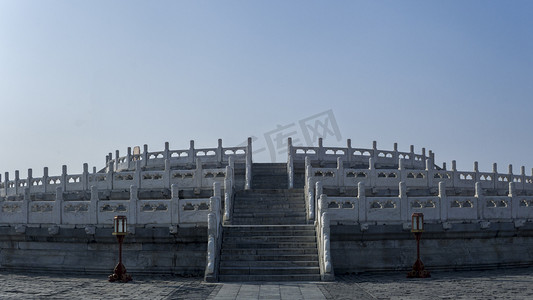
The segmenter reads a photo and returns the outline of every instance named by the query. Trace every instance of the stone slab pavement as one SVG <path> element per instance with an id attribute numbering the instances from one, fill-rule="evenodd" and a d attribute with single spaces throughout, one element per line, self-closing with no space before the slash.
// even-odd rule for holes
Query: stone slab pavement
<path id="1" fill-rule="evenodd" d="M 196 276 L 191 278 L 168 276 L 137 276 L 133 273 L 134 281 L 129 283 L 111 283 L 106 280 L 106 276 L 84 275 L 33 274 L 6 272 L 0 272 L 0 299 L 170 299 L 205 299 L 216 300 L 239 299 L 309 299 L 313 300 L 324 299 L 397 299 L 402 300 L 423 299 L 533 299 L 533 268 L 501 269 L 482 271 L 432 272 L 432 277 L 427 279 L 407 279 L 404 272 L 336 276 L 336 281 L 327 283 L 320 282 L 248 283 L 206 283 Z"/>

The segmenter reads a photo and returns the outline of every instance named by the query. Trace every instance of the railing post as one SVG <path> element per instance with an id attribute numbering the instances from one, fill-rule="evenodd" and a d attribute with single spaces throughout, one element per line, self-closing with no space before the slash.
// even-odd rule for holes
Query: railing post
<path id="1" fill-rule="evenodd" d="M 67 166 L 65 165 L 63 165 L 62 167 L 61 184 L 62 189 L 63 187 L 63 191 L 66 191 L 67 189 Z"/>
<path id="2" fill-rule="evenodd" d="M 165 159 L 165 166 L 164 173 L 163 177 L 164 183 L 165 188 L 170 188 L 171 167 L 170 166 L 170 159 L 166 158 L 168 159 Z"/>
<path id="3" fill-rule="evenodd" d="M 114 162 L 112 161 L 111 161 L 107 164 L 109 164 L 108 170 L 106 178 L 107 188 L 110 190 L 114 189 L 113 188 L 114 175 L 113 166 Z"/>
<path id="4" fill-rule="evenodd" d="M 323 212 L 321 218 L 322 248 L 323 264 L 324 268 L 323 272 L 321 276 L 322 281 L 330 281 L 334 280 L 334 275 L 332 263 L 331 259 L 330 246 L 330 217 L 328 212 Z"/>
<path id="5" fill-rule="evenodd" d="M 508 195 L 511 205 L 511 217 L 514 221 L 518 218 L 518 214 L 519 208 L 520 203 L 515 190 L 516 188 L 515 183 L 513 182 L 509 182 L 509 191 Z"/>
<path id="6" fill-rule="evenodd" d="M 476 203 L 473 205 L 476 205 L 477 213 L 477 219 L 483 219 L 483 206 L 481 202 L 481 200 L 483 197 L 483 191 L 480 182 L 475 182 L 475 193 L 474 197 L 476 198 Z"/>
<path id="7" fill-rule="evenodd" d="M 319 165 L 323 166 L 323 163 L 325 155 L 325 151 L 323 147 L 323 140 L 324 139 L 320 138 L 318 140 L 318 148 L 317 155 L 319 163 Z"/>
<path id="8" fill-rule="evenodd" d="M 42 179 L 43 189 L 45 193 L 49 191 L 49 186 L 48 171 L 48 167 L 44 167 L 43 170 L 43 175 Z M 8 179 L 6 175 L 6 183 Z"/>
<path id="9" fill-rule="evenodd" d="M 82 189 L 85 191 L 89 189 L 89 185 L 88 181 L 89 175 L 88 169 L 88 165 L 89 164 L 85 163 L 83 165 L 83 172 L 81 180 L 82 184 Z"/>
<path id="10" fill-rule="evenodd" d="M 365 186 L 363 182 L 358 182 L 358 206 L 359 214 L 358 218 L 360 223 L 368 221 L 367 220 L 367 204 L 366 197 Z"/>
<path id="11" fill-rule="evenodd" d="M 179 189 L 178 184 L 172 184 L 171 187 L 171 223 L 177 225 L 179 224 L 179 214 L 180 210 L 179 203 Z"/>
<path id="12" fill-rule="evenodd" d="M 141 162 L 142 161 L 139 160 L 135 161 L 135 167 L 133 184 L 141 188 L 144 186 L 142 186 L 141 169 Z"/>
<path id="13" fill-rule="evenodd" d="M 99 206 L 98 208 L 99 202 L 99 198 L 98 191 L 97 187 L 93 185 L 93 186 L 90 187 L 91 194 L 90 203 L 90 210 L 89 208 L 90 216 L 90 220 L 91 224 L 96 225 L 98 224 L 98 220 Z"/>
<path id="14" fill-rule="evenodd" d="M 247 190 L 251 189 L 252 181 L 252 139 L 253 138 L 249 137 L 247 142 L 246 155 L 246 161 L 245 182 L 245 190 Z"/>
<path id="15" fill-rule="evenodd" d="M 410 216 L 408 214 L 409 206 L 408 208 L 408 203 L 407 190 L 405 182 L 403 182 L 403 181 L 399 183 L 399 190 L 400 206 L 400 210 L 401 218 L 402 222 L 406 222 L 410 220 Z"/>
<path id="16" fill-rule="evenodd" d="M 129 210 L 128 225 L 128 231 L 132 233 L 133 234 L 135 233 L 135 229 L 137 222 L 137 211 L 140 210 L 140 202 L 138 196 L 138 187 L 134 185 L 131 185 L 130 188 Z"/>
<path id="17" fill-rule="evenodd" d="M 118 171 L 119 169 L 119 165 L 120 161 L 119 160 L 120 156 L 118 155 L 120 155 L 119 150 L 116 150 L 115 155 L 115 171 Z"/>
<path id="18" fill-rule="evenodd" d="M 58 225 L 62 224 L 62 211 L 63 211 L 62 207 L 63 201 L 63 190 L 61 187 L 57 187 L 56 190 L 56 197 L 53 209 L 54 221 L 56 225 Z"/>
<path id="19" fill-rule="evenodd" d="M 15 195 L 18 195 L 19 193 L 19 188 L 20 174 L 19 170 L 16 170 L 15 172 L 14 187 L 15 191 Z"/>
<path id="20" fill-rule="evenodd" d="M 224 197 L 225 201 L 224 210 L 224 218 L 223 218 L 225 222 L 229 222 L 230 221 L 232 217 L 233 203 L 233 187 L 232 178 L 228 177 L 224 179 Z M 226 166 L 226 174 L 229 174 L 231 171 L 229 166 Z"/>
<path id="21" fill-rule="evenodd" d="M 207 258 L 207 262 L 204 277 L 204 281 L 211 282 L 216 281 L 215 266 L 216 268 L 216 248 L 217 240 L 216 242 L 217 235 L 216 231 L 218 226 L 215 213 L 212 212 L 208 214 L 207 224 L 208 222 L 208 241 Z"/>
<path id="22" fill-rule="evenodd" d="M 31 204 L 30 188 L 28 187 L 24 189 L 24 197 L 23 204 L 21 208 L 21 211 L 23 216 L 22 220 L 21 220 L 23 224 L 28 224 L 29 218 L 30 202 Z"/>
<path id="23" fill-rule="evenodd" d="M 343 193 L 344 189 L 344 184 L 345 180 L 344 167 L 343 161 L 341 157 L 338 157 L 337 160 L 337 175 L 336 182 L 337 180 L 337 185 L 342 191 Z"/>
<path id="24" fill-rule="evenodd" d="M 222 164 L 223 160 L 224 153 L 223 152 L 222 139 L 218 139 L 218 144 L 216 154 L 217 158 L 217 162 L 219 166 Z"/>
<path id="25" fill-rule="evenodd" d="M 448 209 L 449 205 L 446 193 L 446 182 L 441 180 L 438 184 L 439 192 L 438 196 L 440 200 L 440 218 L 442 223 L 447 222 L 448 216 Z"/>
<path id="26" fill-rule="evenodd" d="M 288 139 L 288 158 L 287 163 L 288 183 L 288 188 L 293 190 L 294 186 L 294 158 L 292 154 L 293 150 L 292 142 L 292 138 L 290 136 Z"/>
<path id="27" fill-rule="evenodd" d="M 192 165 L 194 165 L 196 160 L 196 155 L 194 147 L 194 140 L 190 140 L 190 147 L 188 153 L 189 164 Z"/>
<path id="28" fill-rule="evenodd" d="M 353 155 L 353 151 L 351 143 L 351 139 L 347 139 L 347 149 L 348 153 L 346 153 L 347 157 L 347 161 L 350 163 L 352 160 Z"/>
<path id="29" fill-rule="evenodd" d="M 126 158 L 127 168 L 129 170 L 131 170 L 132 166 L 131 162 L 132 160 L 132 151 L 131 147 L 128 147 L 127 150 L 127 154 Z"/>
<path id="30" fill-rule="evenodd" d="M 143 146 L 142 161 L 143 167 L 146 167 L 148 164 L 148 146 L 149 145 L 145 144 Z"/>
<path id="31" fill-rule="evenodd" d="M 166 160 L 169 160 L 170 158 L 169 142 L 165 142 L 164 155 L 163 153 L 164 157 L 162 157 Z"/>

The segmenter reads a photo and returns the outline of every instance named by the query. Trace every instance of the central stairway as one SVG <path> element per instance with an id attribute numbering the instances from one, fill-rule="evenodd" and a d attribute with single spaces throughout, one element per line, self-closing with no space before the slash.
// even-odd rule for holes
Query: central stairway
<path id="1" fill-rule="evenodd" d="M 303 189 L 287 189 L 287 177 L 285 164 L 253 164 L 252 190 L 238 191 L 235 195 L 231 225 L 224 225 L 219 274 L 219 281 L 319 281 L 320 277 L 315 227 L 306 223 L 305 204 Z"/>

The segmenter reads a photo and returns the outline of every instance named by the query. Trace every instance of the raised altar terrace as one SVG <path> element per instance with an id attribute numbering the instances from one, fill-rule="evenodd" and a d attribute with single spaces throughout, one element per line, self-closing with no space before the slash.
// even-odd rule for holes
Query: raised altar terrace
<path id="1" fill-rule="evenodd" d="M 113 216 L 121 214 L 128 217 L 130 236 L 126 239 L 125 256 L 133 271 L 190 274 L 204 273 L 206 280 L 332 280 L 335 270 L 345 272 L 407 268 L 411 262 L 410 218 L 413 212 L 422 212 L 428 225 L 427 244 L 432 256 L 425 260 L 428 267 L 443 268 L 532 264 L 533 257 L 527 253 L 533 231 L 533 176 L 526 175 L 524 166 L 517 175 L 510 165 L 506 173 L 500 173 L 494 163 L 492 172 L 479 172 L 477 161 L 472 171 L 458 171 L 453 160 L 449 169 L 445 164 L 437 166 L 433 151 L 415 153 L 412 145 L 409 152 L 399 152 L 395 143 L 393 150 L 379 150 L 375 141 L 372 148 L 353 148 L 349 139 L 345 147 L 325 147 L 320 138 L 318 147 L 294 147 L 289 137 L 287 162 L 283 164 L 252 164 L 252 141 L 243 147 L 223 147 L 220 139 L 216 148 L 196 149 L 192 140 L 189 149 L 171 150 L 167 142 L 162 151 L 149 151 L 147 144 L 140 152 L 128 148 L 126 155 L 108 153 L 104 169 L 90 171 L 85 163 L 82 174 L 69 174 L 65 165 L 61 175 L 50 176 L 46 167 L 42 177 L 33 177 L 31 168 L 24 179 L 17 170 L 12 179 L 7 171 L 0 181 L 0 267 L 4 269 L 24 269 L 32 266 L 37 269 L 74 271 L 80 264 L 83 272 L 102 272 L 113 265 L 114 253 L 107 250 L 114 246 L 110 233 Z M 27 256 L 35 256 L 39 260 L 28 262 Z"/>

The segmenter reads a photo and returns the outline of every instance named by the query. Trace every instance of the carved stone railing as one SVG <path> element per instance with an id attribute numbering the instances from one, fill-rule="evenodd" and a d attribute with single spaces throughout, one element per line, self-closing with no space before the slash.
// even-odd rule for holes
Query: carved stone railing
<path id="1" fill-rule="evenodd" d="M 402 181 L 399 185 L 399 195 L 395 197 L 366 197 L 364 184 L 360 182 L 358 188 L 358 195 L 354 197 L 339 197 L 325 196 L 316 200 L 322 205 L 321 210 L 329 212 L 331 223 L 350 224 L 360 223 L 362 229 L 371 224 L 403 224 L 405 229 L 410 228 L 411 214 L 417 212 L 422 212 L 426 223 L 441 223 L 445 229 L 450 229 L 453 223 L 480 223 L 484 229 L 490 228 L 490 222 L 514 222 L 516 227 L 522 227 L 526 221 L 533 219 L 533 196 L 521 196 L 513 194 L 515 183 L 509 183 L 509 194 L 505 196 L 493 196 L 483 195 L 483 190 L 480 183 L 476 184 L 476 191 L 474 196 L 446 196 L 446 186 L 443 181 L 439 186 L 439 196 L 407 196 L 406 186 Z M 322 183 L 317 182 L 317 191 Z"/>
<path id="2" fill-rule="evenodd" d="M 127 189 L 133 185 L 143 189 L 149 189 L 170 188 L 172 184 L 176 184 L 181 188 L 209 189 L 214 182 L 224 182 L 226 175 L 226 168 L 206 169 L 203 168 L 201 159 L 196 160 L 197 165 L 195 169 L 187 170 L 174 170 L 170 168 L 170 161 L 166 159 L 165 168 L 160 171 L 151 170 L 143 171 L 140 167 L 132 171 L 127 171 L 115 172 L 110 170 L 105 173 L 88 173 L 87 164 L 84 165 L 84 172 L 81 174 L 67 174 L 67 168 L 63 165 L 63 174 L 59 176 L 48 176 L 48 169 L 44 167 L 44 176 L 39 178 L 33 178 L 31 168 L 28 172 L 29 176 L 27 179 L 20 179 L 18 170 L 15 174 L 15 180 L 9 180 L 9 172 L 5 174 L 5 181 L 0 188 L 0 197 L 6 197 L 23 195 L 28 189 L 30 194 L 47 193 L 54 192 L 57 188 L 61 188 L 64 192 L 77 191 L 89 191 L 91 186 L 95 186 L 100 190 L 106 190 Z M 135 162 L 139 165 L 139 161 Z"/>
<path id="3" fill-rule="evenodd" d="M 214 195 L 211 199 L 210 211 L 207 217 L 208 233 L 208 242 L 205 273 L 204 276 L 204 280 L 208 282 L 216 282 L 218 277 L 218 267 L 220 260 L 220 252 L 222 240 L 222 234 L 223 230 L 222 221 L 221 202 L 220 187 L 220 183 L 214 183 Z"/>
<path id="4" fill-rule="evenodd" d="M 421 154 L 415 154 L 413 145 L 410 146 L 410 152 L 399 152 L 397 143 L 394 144 L 394 150 L 381 150 L 377 149 L 377 144 L 374 140 L 372 149 L 356 148 L 352 148 L 350 139 L 347 140 L 347 147 L 324 147 L 322 143 L 322 138 L 319 138 L 318 147 L 309 147 L 293 146 L 291 138 L 288 138 L 288 154 L 287 167 L 289 178 L 289 188 L 293 188 L 294 174 L 294 163 L 304 163 L 306 156 L 312 164 L 317 164 L 321 165 L 325 163 L 329 163 L 341 161 L 347 163 L 368 163 L 370 158 L 374 164 L 397 164 L 401 159 L 404 168 L 415 169 L 424 169 L 428 158 L 433 166 L 435 159 L 434 154 L 431 150 L 426 157 L 426 151 L 424 147 Z"/>
<path id="5" fill-rule="evenodd" d="M 172 167 L 179 166 L 194 166 L 198 157 L 205 163 L 215 163 L 221 165 L 227 165 L 230 157 L 234 158 L 234 162 L 245 163 L 248 157 L 251 157 L 251 153 L 248 149 L 251 143 L 251 139 L 248 141 L 249 145 L 241 147 L 223 147 L 221 138 L 218 141 L 218 147 L 214 148 L 204 148 L 198 149 L 194 148 L 194 141 L 190 140 L 190 148 L 182 150 L 170 150 L 168 141 L 165 144 L 164 150 L 160 151 L 148 151 L 148 145 L 143 145 L 143 152 L 138 154 L 133 154 L 131 147 L 128 148 L 126 156 L 120 156 L 120 152 L 116 149 L 114 158 L 111 152 L 106 157 L 106 172 L 109 168 L 109 164 L 112 163 L 114 171 L 133 170 L 137 168 L 137 161 L 141 162 L 141 167 L 160 168 L 165 167 L 165 161 L 169 160 Z"/>
<path id="6" fill-rule="evenodd" d="M 23 196 L 4 197 L 0 202 L 0 224 L 34 226 L 41 224 L 65 226 L 80 226 L 111 225 L 113 217 L 118 214 L 127 215 L 129 224 L 139 226 L 151 224 L 152 225 L 169 226 L 171 232 L 175 232 L 178 226 L 184 227 L 189 226 L 205 226 L 208 213 L 211 209 L 210 198 L 180 199 L 178 195 L 178 185 L 174 183 L 171 187 L 171 194 L 170 198 L 139 199 L 139 189 L 135 186 L 130 186 L 129 193 L 121 193 L 117 196 L 110 198 L 103 194 L 115 193 L 111 191 L 100 190 L 95 186 L 91 187 L 91 191 L 81 195 L 76 193 L 74 198 L 72 193 L 63 191 L 61 187 L 56 187 L 55 193 L 39 194 L 30 194 L 27 187 Z M 220 183 L 214 183 L 220 190 Z M 134 231 L 135 226 L 128 227 Z M 213 190 L 213 194 L 221 193 Z M 68 200 L 72 198 L 76 200 Z"/>
<path id="7" fill-rule="evenodd" d="M 318 206 L 318 213 L 319 217 L 317 219 L 316 226 L 317 244 L 319 257 L 319 261 L 320 271 L 322 281 L 331 281 L 335 279 L 333 268 L 330 247 L 330 216 L 327 210 L 326 204 L 327 202 L 327 196 L 322 193 Z"/>
<path id="8" fill-rule="evenodd" d="M 509 174 L 498 173 L 495 164 L 493 172 L 466 171 L 448 170 L 435 170 L 427 159 L 426 169 L 417 170 L 413 169 L 404 169 L 401 160 L 399 169 L 378 169 L 374 168 L 373 158 L 369 158 L 369 169 L 351 169 L 343 167 L 343 163 L 339 158 L 337 168 L 312 168 L 312 177 L 323 182 L 324 186 L 351 187 L 355 187 L 360 182 L 364 182 L 366 186 L 379 187 L 388 187 L 397 186 L 399 182 L 405 182 L 408 187 L 438 187 L 439 182 L 446 182 L 447 186 L 451 188 L 474 188 L 476 182 L 480 183 L 482 188 L 489 189 L 507 189 L 510 182 L 515 183 L 516 189 L 533 191 L 533 176 L 526 176 L 524 167 L 521 174 L 517 175 L 512 173 L 512 165 L 509 166 Z"/>

